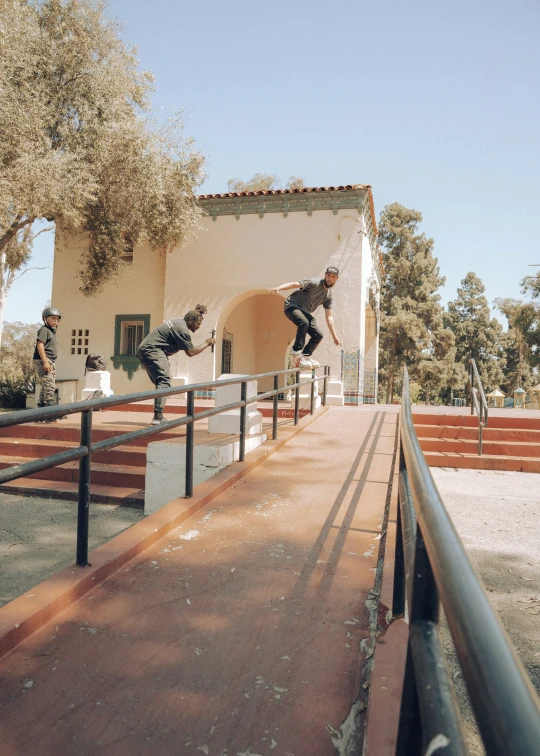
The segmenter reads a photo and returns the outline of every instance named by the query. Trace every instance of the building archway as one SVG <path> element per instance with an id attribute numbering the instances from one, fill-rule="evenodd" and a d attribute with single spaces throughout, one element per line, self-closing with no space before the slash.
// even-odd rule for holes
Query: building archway
<path id="1" fill-rule="evenodd" d="M 283 315 L 283 298 L 262 290 L 251 290 L 235 298 L 225 307 L 218 320 L 216 328 L 216 351 L 215 360 L 216 376 L 225 371 L 240 374 L 255 374 L 283 370 L 286 365 L 287 354 L 295 332 L 294 325 Z M 258 391 L 270 391 L 273 387 L 272 378 L 259 380 Z"/>

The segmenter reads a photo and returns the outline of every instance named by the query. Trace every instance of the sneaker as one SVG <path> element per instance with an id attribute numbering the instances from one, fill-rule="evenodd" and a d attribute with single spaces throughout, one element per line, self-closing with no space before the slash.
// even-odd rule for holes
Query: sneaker
<path id="1" fill-rule="evenodd" d="M 309 357 L 305 355 L 301 355 L 299 359 L 298 360 L 297 367 L 302 368 L 307 368 L 311 369 L 312 365 L 312 363 Z"/>
<path id="2" fill-rule="evenodd" d="M 311 367 L 313 368 L 317 368 L 320 367 L 320 363 L 311 356 L 309 358 L 311 363 Z"/>
<path id="3" fill-rule="evenodd" d="M 154 426 L 162 424 L 168 421 L 161 415 L 155 414 L 150 424 Z"/>

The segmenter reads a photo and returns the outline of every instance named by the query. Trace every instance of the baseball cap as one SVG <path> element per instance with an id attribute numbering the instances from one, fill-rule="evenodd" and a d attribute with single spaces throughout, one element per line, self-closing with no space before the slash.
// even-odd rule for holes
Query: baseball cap
<path id="1" fill-rule="evenodd" d="M 325 272 L 337 275 L 339 275 L 339 270 L 337 267 L 333 266 L 328 266 Z"/>

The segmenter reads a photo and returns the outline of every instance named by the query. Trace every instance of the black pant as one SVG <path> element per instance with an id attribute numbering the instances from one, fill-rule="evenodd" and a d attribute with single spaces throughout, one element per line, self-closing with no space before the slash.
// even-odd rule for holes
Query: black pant
<path id="1" fill-rule="evenodd" d="M 318 346 L 323 337 L 323 334 L 317 324 L 315 317 L 311 314 L 297 308 L 286 308 L 285 314 L 297 327 L 297 335 L 292 349 L 296 352 L 303 351 L 303 355 L 310 356 Z M 308 333 L 310 337 L 308 344 L 304 347 L 306 336 Z"/>
<path id="2" fill-rule="evenodd" d="M 157 389 L 171 386 L 170 368 L 169 361 L 162 349 L 149 347 L 151 348 L 138 349 L 137 356 L 143 365 L 150 379 Z M 157 397 L 154 402 L 154 413 L 162 414 L 166 401 L 166 397 Z"/>

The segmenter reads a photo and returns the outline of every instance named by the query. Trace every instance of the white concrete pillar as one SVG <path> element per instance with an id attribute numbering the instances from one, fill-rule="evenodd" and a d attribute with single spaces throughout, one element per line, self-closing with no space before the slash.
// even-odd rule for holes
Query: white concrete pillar
<path id="1" fill-rule="evenodd" d="M 240 432 L 240 408 L 223 412 L 209 418 L 208 429 L 210 433 L 221 433 L 234 434 Z M 224 386 L 215 386 L 215 407 L 224 406 L 240 401 L 241 395 L 241 383 Z M 246 435 L 256 435 L 262 433 L 262 415 L 256 408 L 256 403 L 246 406 Z M 247 381 L 247 398 L 257 396 L 257 381 Z M 233 378 L 245 378 L 249 377 L 241 374 L 222 374 L 217 380 L 225 380 Z"/>

